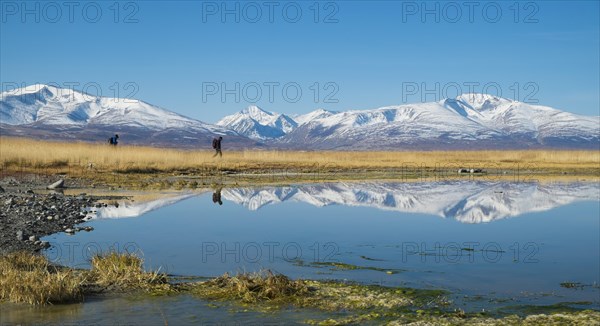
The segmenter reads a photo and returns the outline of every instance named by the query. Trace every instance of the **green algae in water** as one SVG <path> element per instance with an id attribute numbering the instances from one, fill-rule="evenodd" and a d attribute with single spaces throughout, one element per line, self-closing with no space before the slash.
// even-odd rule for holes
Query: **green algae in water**
<path id="1" fill-rule="evenodd" d="M 361 254 L 360 258 L 365 260 L 372 261 L 385 261 L 382 259 L 378 259 L 369 257 L 362 255 Z"/>
<path id="2" fill-rule="evenodd" d="M 371 270 L 376 271 L 383 272 L 387 274 L 396 274 L 405 271 L 401 269 L 389 269 L 370 266 L 362 266 L 350 264 L 339 262 L 312 262 L 306 265 L 302 260 L 297 260 L 293 265 L 300 266 L 304 266 L 320 268 L 324 267 L 328 267 L 332 270 Z"/>
<path id="3" fill-rule="evenodd" d="M 563 282 L 559 284 L 561 287 L 571 289 L 582 289 L 586 286 L 585 285 L 579 282 Z"/>

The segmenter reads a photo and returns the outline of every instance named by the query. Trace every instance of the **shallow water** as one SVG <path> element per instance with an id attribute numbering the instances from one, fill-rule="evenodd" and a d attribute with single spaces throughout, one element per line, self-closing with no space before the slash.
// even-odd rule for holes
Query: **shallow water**
<path id="1" fill-rule="evenodd" d="M 299 311 L 292 309 L 283 309 L 276 314 L 263 313 L 221 303 L 213 304 L 189 295 L 180 295 L 168 297 L 147 297 L 141 298 L 121 296 L 115 296 L 99 298 L 93 298 L 83 303 L 41 307 L 36 307 L 13 304 L 0 304 L 0 324 L 5 325 L 21 324 L 42 325 L 83 325 L 87 326 L 122 325 L 184 325 L 188 324 L 203 325 L 278 325 L 301 324 L 305 319 L 319 317 L 326 319 L 326 315 L 314 310 Z"/>
<path id="2" fill-rule="evenodd" d="M 119 207 L 98 208 L 94 219 L 87 223 L 96 229 L 92 232 L 80 232 L 73 236 L 58 234 L 45 238 L 55 246 L 45 253 L 50 259 L 69 266 L 87 267 L 92 253 L 112 249 L 142 252 L 148 268 L 159 268 L 174 275 L 217 276 L 225 272 L 252 271 L 268 268 L 295 278 L 351 280 L 369 284 L 449 289 L 455 303 L 467 311 L 487 310 L 522 304 L 546 305 L 562 302 L 589 302 L 579 306 L 599 310 L 600 240 L 600 185 L 596 183 L 528 183 L 443 181 L 422 183 L 396 183 L 360 182 L 300 185 L 294 186 L 227 189 L 206 193 L 154 194 L 151 200 L 119 203 Z M 336 262 L 377 269 L 340 270 L 328 265 L 315 264 Z M 169 309 L 187 310 L 189 298 L 170 299 Z M 132 311 L 127 322 L 142 324 L 145 310 L 141 309 L 138 316 Z M 211 311 L 211 316 L 240 319 L 225 310 Z M 561 282 L 578 282 L 584 286 L 575 289 L 561 287 Z M 104 301 L 97 301 L 98 309 L 110 309 Z"/>

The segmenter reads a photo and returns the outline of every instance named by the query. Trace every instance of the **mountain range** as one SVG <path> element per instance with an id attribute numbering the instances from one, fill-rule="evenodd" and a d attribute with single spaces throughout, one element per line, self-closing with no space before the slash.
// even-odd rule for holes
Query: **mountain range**
<path id="1" fill-rule="evenodd" d="M 119 134 L 124 143 L 145 145 L 177 147 L 196 147 L 200 144 L 209 144 L 214 136 L 225 136 L 231 144 L 241 147 L 249 147 L 260 146 L 257 142 L 230 129 L 189 118 L 142 101 L 129 99 L 101 97 L 94 96 L 73 90 L 44 85 L 33 85 L 16 90 L 0 93 L 0 131 L 3 136 L 22 136 L 46 139 L 91 141 L 106 141 L 112 134 Z"/>
<path id="2" fill-rule="evenodd" d="M 266 148 L 308 150 L 364 150 L 503 149 L 555 148 L 600 149 L 600 117 L 578 115 L 541 105 L 534 105 L 485 94 L 463 94 L 455 98 L 432 102 L 383 107 L 374 109 L 337 112 L 320 109 L 301 115 L 287 115 L 267 111 L 255 106 L 250 106 L 235 114 L 224 117 L 214 125 L 183 116 L 168 110 L 137 100 L 93 96 L 79 91 L 38 84 L 0 93 L 0 129 L 2 135 L 54 139 L 73 139 L 85 141 L 102 141 L 114 133 L 120 133 L 122 143 L 187 148 L 209 148 L 212 136 L 223 135 L 225 148 Z"/>

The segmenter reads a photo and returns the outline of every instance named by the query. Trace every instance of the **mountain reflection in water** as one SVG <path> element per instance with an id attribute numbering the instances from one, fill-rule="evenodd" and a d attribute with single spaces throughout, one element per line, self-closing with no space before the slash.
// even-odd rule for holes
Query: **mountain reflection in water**
<path id="1" fill-rule="evenodd" d="M 300 202 L 320 207 L 334 205 L 361 207 L 370 207 L 375 209 L 414 213 L 420 213 L 455 219 L 464 223 L 484 223 L 528 213 L 545 211 L 579 201 L 598 201 L 600 197 L 600 184 L 583 182 L 573 183 L 526 183 L 462 181 L 443 181 L 437 182 L 349 182 L 284 186 L 249 187 L 239 188 L 226 188 L 220 191 L 222 200 L 239 204 L 250 210 L 258 210 L 266 206 L 287 202 Z M 116 218 L 135 217 L 198 195 L 197 193 L 183 193 L 140 203 L 120 202 L 118 207 L 113 206 L 98 208 L 96 212 L 96 218 Z"/>

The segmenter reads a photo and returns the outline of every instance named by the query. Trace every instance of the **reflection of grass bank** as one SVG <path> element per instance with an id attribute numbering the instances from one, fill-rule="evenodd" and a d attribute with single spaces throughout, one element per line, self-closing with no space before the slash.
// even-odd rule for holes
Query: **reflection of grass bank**
<path id="1" fill-rule="evenodd" d="M 477 177 L 449 175 L 444 172 L 437 176 L 435 172 L 425 173 L 423 175 L 405 174 L 401 171 L 341 171 L 329 173 L 316 172 L 294 173 L 274 175 L 267 171 L 258 171 L 252 174 L 227 174 L 217 169 L 206 173 L 198 171 L 177 171 L 148 174 L 132 174 L 100 172 L 91 173 L 84 175 L 72 174 L 66 171 L 54 172 L 50 174 L 65 174 L 68 185 L 70 178 L 96 188 L 103 188 L 151 191 L 179 190 L 192 191 L 214 187 L 266 186 L 287 186 L 295 184 L 307 184 L 337 182 L 363 182 L 367 181 L 414 182 L 462 181 L 515 182 L 531 182 L 548 183 L 563 182 L 567 183 L 578 182 L 600 182 L 600 170 L 588 171 L 583 174 L 560 175 L 542 172 L 542 174 L 528 173 L 500 175 L 486 175 Z M 41 171 L 30 171 L 35 174 Z M 7 169 L 8 174 L 13 173 Z M 26 168 L 23 173 L 27 172 Z"/>
<path id="2" fill-rule="evenodd" d="M 110 253 L 93 258 L 91 271 L 52 266 L 44 257 L 21 253 L 0 257 L 0 301 L 23 302 L 34 304 L 59 303 L 83 300 L 83 296 L 100 292 L 134 292 L 144 294 L 156 295 L 171 293 L 190 293 L 202 299 L 225 304 L 237 305 L 249 310 L 275 312 L 279 309 L 291 308 L 323 311 L 333 319 L 306 320 L 307 323 L 328 325 L 367 322 L 401 324 L 405 323 L 458 325 L 463 324 L 528 324 L 532 325 L 592 323 L 600 318 L 600 313 L 596 311 L 578 311 L 569 305 L 518 309 L 497 315 L 477 313 L 467 313 L 454 307 L 447 297 L 448 292 L 437 290 L 428 290 L 349 283 L 333 281 L 292 280 L 283 275 L 266 272 L 249 274 L 227 275 L 199 282 L 188 280 L 170 280 L 166 275 L 155 272 L 143 272 L 142 260 L 129 254 Z"/>

